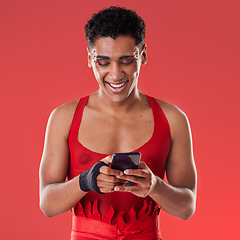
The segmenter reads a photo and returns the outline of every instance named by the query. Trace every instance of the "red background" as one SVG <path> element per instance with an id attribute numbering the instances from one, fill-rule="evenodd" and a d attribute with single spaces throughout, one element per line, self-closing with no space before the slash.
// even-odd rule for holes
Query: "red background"
<path id="1" fill-rule="evenodd" d="M 197 209 L 195 214 L 189 221 L 183 221 L 162 212 L 161 217 L 161 226 L 163 238 L 168 240 L 179 239 L 238 239 L 239 233 L 239 163 L 239 122 L 240 118 L 239 101 L 240 60 L 239 1 L 191 0 L 104 1 L 100 0 L 83 1 L 77 0 L 20 0 L 1 0 L 0 5 L 0 105 L 1 119 L 0 130 L 1 134 L 0 201 L 0 239 L 69 239 L 71 223 L 69 212 L 62 215 L 49 219 L 42 214 L 38 206 L 38 171 L 43 145 L 45 129 L 49 114 L 56 107 L 63 103 L 95 91 L 97 87 L 92 72 L 87 66 L 86 43 L 83 27 L 92 14 L 102 8 L 115 4 L 136 10 L 147 23 L 148 64 L 142 67 L 139 83 L 140 90 L 155 97 L 171 102 L 181 108 L 188 115 L 192 128 L 195 159 L 198 172 L 198 190 Z"/>

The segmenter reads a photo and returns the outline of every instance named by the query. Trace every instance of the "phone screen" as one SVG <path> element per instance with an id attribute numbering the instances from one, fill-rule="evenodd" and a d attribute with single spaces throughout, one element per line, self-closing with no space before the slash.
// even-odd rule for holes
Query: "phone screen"
<path id="1" fill-rule="evenodd" d="M 113 155 L 112 164 L 111 163 L 111 168 L 116 169 L 123 171 L 127 169 L 137 169 L 140 162 L 140 160 L 141 154 L 138 152 L 133 152 L 129 153 L 117 153 Z"/>
<path id="2" fill-rule="evenodd" d="M 123 171 L 127 169 L 138 169 L 138 167 L 140 162 L 141 154 L 138 152 L 132 152 L 130 153 L 118 153 L 114 154 L 112 159 L 111 168 L 116 169 Z M 130 186 L 136 184 L 132 182 L 130 182 L 126 184 L 126 186 Z"/>

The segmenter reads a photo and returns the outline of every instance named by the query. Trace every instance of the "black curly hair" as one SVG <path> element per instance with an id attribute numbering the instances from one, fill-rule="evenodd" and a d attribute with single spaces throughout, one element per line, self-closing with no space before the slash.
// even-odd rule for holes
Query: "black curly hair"
<path id="1" fill-rule="evenodd" d="M 129 35 L 136 40 L 136 45 L 142 48 L 145 38 L 145 25 L 144 21 L 135 11 L 129 10 L 123 7 L 111 6 L 111 7 L 101 10 L 97 14 L 93 14 L 91 19 L 89 20 L 85 26 L 85 30 L 86 36 L 90 50 L 94 45 L 95 40 L 99 37 L 111 37 L 114 39 L 121 35 Z"/>

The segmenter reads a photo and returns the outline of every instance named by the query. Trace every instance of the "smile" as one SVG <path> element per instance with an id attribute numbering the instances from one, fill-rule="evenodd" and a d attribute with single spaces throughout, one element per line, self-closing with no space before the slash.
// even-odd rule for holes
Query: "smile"
<path id="1" fill-rule="evenodd" d="M 128 81 L 118 84 L 115 84 L 107 82 L 111 87 L 116 88 L 120 88 L 126 84 L 127 82 Z"/>
<path id="2" fill-rule="evenodd" d="M 108 87 L 111 91 L 113 93 L 119 94 L 120 92 L 121 94 L 122 90 L 123 92 L 128 82 L 128 79 L 127 81 L 120 83 L 111 83 L 104 81 L 106 82 Z"/>

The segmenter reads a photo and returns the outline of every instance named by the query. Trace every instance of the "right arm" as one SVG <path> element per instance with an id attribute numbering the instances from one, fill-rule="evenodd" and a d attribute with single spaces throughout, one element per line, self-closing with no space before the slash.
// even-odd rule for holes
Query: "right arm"
<path id="1" fill-rule="evenodd" d="M 40 208 L 47 217 L 51 217 L 60 214 L 69 210 L 76 205 L 87 192 L 82 191 L 79 186 L 79 175 L 69 181 L 65 181 L 68 172 L 69 162 L 69 151 L 68 140 L 72 119 L 77 105 L 77 101 L 73 101 L 57 108 L 51 114 L 48 121 L 45 139 L 44 148 L 39 171 L 40 185 Z M 115 170 L 103 165 L 100 169 L 100 173 L 97 179 L 97 183 L 101 191 L 105 193 L 114 191 L 114 187 L 117 185 L 121 185 L 124 181 L 120 180 L 115 177 L 121 175 L 121 171 Z M 108 164 L 111 162 L 111 155 L 101 160 Z"/>
<path id="2" fill-rule="evenodd" d="M 47 217 L 51 217 L 62 213 L 71 209 L 86 193 L 80 190 L 79 185 L 79 177 L 77 176 L 69 181 L 65 182 L 68 171 L 69 161 L 69 156 L 68 137 L 73 116 L 76 106 L 76 102 L 72 102 L 59 107 L 52 112 L 49 118 L 45 138 L 44 148 L 39 171 L 40 183 L 40 208 Z"/>

